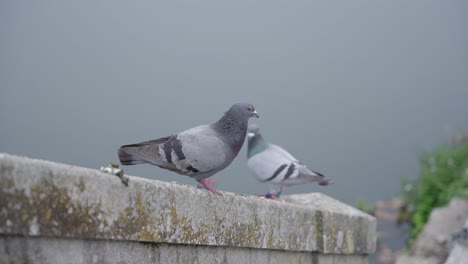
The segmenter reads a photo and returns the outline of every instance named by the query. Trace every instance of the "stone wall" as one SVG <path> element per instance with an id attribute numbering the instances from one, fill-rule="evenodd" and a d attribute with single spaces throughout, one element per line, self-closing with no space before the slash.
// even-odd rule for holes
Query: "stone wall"
<path id="1" fill-rule="evenodd" d="M 376 222 L 374 218 L 354 208 L 319 193 L 286 196 L 280 201 L 268 200 L 231 193 L 217 195 L 194 187 L 129 176 L 129 186 L 123 185 L 119 178 L 96 170 L 8 155 L 0 153 L 0 263 L 187 263 L 367 263 L 367 255 L 374 252 L 376 243 Z"/>

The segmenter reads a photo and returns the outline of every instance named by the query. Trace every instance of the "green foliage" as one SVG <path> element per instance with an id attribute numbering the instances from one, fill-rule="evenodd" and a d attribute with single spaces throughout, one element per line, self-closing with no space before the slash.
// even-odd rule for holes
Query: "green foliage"
<path id="1" fill-rule="evenodd" d="M 433 208 L 446 205 L 453 197 L 458 196 L 468 198 L 468 137 L 464 137 L 453 141 L 452 143 L 439 146 L 436 150 L 432 151 L 422 152 L 420 159 L 420 163 L 421 171 L 419 177 L 415 180 L 408 180 L 404 179 L 402 182 L 402 194 L 405 204 L 400 215 L 406 216 L 411 225 L 411 238 L 409 242 L 411 244 L 423 228 L 426 223 Z"/>

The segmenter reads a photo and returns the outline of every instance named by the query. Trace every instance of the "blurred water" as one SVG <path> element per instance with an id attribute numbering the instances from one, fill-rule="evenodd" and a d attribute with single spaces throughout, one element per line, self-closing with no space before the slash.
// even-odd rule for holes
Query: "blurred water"
<path id="1" fill-rule="evenodd" d="M 286 148 L 304 163 L 333 179 L 337 183 L 329 188 L 310 185 L 288 188 L 285 193 L 320 191 L 353 205 L 359 196 L 369 200 L 386 199 L 398 192 L 401 176 L 415 177 L 418 171 L 417 156 L 421 149 L 431 148 L 468 127 L 468 35 L 466 30 L 468 5 L 467 1 L 345 1 L 341 3 L 302 1 L 169 2 L 86 1 L 64 2 L 1 1 L 0 9 L 0 151 L 94 168 L 117 160 L 116 151 L 119 145 L 157 138 L 200 124 L 215 122 L 231 104 L 238 101 L 251 101 L 262 117 L 258 121 L 265 138 Z M 249 194 L 264 192 L 269 189 L 247 173 L 245 147 L 232 165 L 215 176 L 219 181 L 218 189 Z M 128 174 L 184 183 L 194 184 L 194 180 L 151 166 L 126 167 Z"/>

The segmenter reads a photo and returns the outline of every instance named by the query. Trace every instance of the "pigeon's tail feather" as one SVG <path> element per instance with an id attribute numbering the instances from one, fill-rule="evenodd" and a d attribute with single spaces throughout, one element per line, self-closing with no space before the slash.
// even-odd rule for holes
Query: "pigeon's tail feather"
<path id="1" fill-rule="evenodd" d="M 326 186 L 334 183 L 332 180 L 328 179 L 324 179 L 318 182 L 318 184 L 322 186 Z"/>
<path id="2" fill-rule="evenodd" d="M 119 159 L 122 165 L 134 165 L 148 163 L 147 161 L 141 158 L 136 155 L 132 154 L 131 147 L 123 146 L 119 148 L 118 153 Z"/>
<path id="3" fill-rule="evenodd" d="M 165 137 L 159 139 L 147 141 L 141 143 L 125 145 L 119 148 L 118 153 L 119 159 L 122 165 L 132 165 L 150 163 L 157 165 L 159 165 L 160 161 L 157 154 L 159 145 L 160 144 L 166 141 L 169 137 Z"/>
<path id="4" fill-rule="evenodd" d="M 320 185 L 322 186 L 326 186 L 335 183 L 331 180 L 326 178 L 321 174 L 316 174 L 314 171 L 313 174 L 309 174 L 301 173 L 297 177 L 303 181 L 303 183 L 312 182 L 316 182 Z"/>
<path id="5" fill-rule="evenodd" d="M 316 171 L 311 171 L 312 173 L 322 177 L 326 177 L 324 175 Z"/>

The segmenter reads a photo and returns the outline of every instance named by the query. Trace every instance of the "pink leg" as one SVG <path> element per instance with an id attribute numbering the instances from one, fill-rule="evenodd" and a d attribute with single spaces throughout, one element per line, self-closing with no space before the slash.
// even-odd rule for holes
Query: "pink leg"
<path id="1" fill-rule="evenodd" d="M 264 194 L 257 194 L 258 197 L 261 197 L 269 199 L 279 198 L 281 194 L 283 191 L 283 187 L 281 184 L 280 189 L 280 190 L 281 191 L 277 192 L 273 189 L 268 193 Z"/>
<path id="2" fill-rule="evenodd" d="M 217 181 L 214 179 L 205 178 L 200 181 L 197 187 L 200 189 L 205 189 L 209 191 L 217 194 L 222 195 L 221 192 L 220 192 L 217 190 L 215 188 Z"/>
<path id="3" fill-rule="evenodd" d="M 269 192 L 271 193 L 261 194 L 257 194 L 258 197 L 261 197 L 269 199 L 278 198 L 280 197 L 281 193 L 282 192 Z"/>

